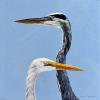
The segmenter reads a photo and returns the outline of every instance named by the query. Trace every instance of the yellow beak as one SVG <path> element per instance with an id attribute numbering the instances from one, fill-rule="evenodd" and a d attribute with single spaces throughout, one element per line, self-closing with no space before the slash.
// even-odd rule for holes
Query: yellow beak
<path id="1" fill-rule="evenodd" d="M 56 70 L 65 70 L 78 71 L 83 71 L 83 69 L 79 68 L 78 67 L 67 64 L 58 63 L 56 62 L 46 61 L 44 62 L 45 66 L 51 66 L 56 68 Z"/>

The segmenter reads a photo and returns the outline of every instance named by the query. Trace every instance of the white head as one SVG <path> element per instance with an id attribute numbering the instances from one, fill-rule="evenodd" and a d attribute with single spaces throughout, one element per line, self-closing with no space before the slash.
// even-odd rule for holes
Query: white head
<path id="1" fill-rule="evenodd" d="M 58 63 L 46 58 L 40 58 L 33 60 L 30 66 L 30 67 L 35 69 L 39 72 L 47 71 L 58 70 L 70 70 L 77 71 L 81 71 L 82 69 L 76 67 L 71 65 Z"/>
<path id="2" fill-rule="evenodd" d="M 30 66 L 32 68 L 34 68 L 40 72 L 47 71 L 55 70 L 55 68 L 47 65 L 47 67 L 45 62 L 49 61 L 54 62 L 46 58 L 39 58 L 37 59 L 33 60 Z"/>

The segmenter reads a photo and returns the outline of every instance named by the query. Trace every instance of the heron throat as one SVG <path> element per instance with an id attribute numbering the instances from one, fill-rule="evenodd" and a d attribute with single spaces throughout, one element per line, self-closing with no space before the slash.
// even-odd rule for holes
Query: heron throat
<path id="1" fill-rule="evenodd" d="M 39 73 L 38 70 L 32 67 L 30 67 L 28 73 L 26 83 L 26 100 L 36 100 L 35 91 L 35 89 L 36 79 Z"/>

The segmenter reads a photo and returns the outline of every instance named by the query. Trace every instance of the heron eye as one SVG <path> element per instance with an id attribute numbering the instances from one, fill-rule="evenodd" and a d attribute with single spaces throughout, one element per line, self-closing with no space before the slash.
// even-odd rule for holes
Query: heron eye
<path id="1" fill-rule="evenodd" d="M 46 61 L 46 63 L 44 60 L 43 64 L 44 62 L 44 66 L 51 66 L 51 64 L 50 63 Z"/>
<path id="2" fill-rule="evenodd" d="M 53 21 L 54 16 L 50 16 L 48 17 L 50 21 Z"/>

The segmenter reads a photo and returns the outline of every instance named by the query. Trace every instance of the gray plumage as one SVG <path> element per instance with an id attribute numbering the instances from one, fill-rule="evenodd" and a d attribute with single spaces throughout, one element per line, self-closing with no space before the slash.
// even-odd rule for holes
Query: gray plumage
<path id="1" fill-rule="evenodd" d="M 57 71 L 57 74 L 56 75 L 59 83 L 59 87 L 62 99 L 63 100 L 79 100 L 77 96 L 75 96 L 75 95 L 70 84 L 70 83 L 67 72 L 65 71 Z M 66 24 L 61 24 L 61 26 L 63 33 L 63 44 L 61 49 L 58 53 L 57 58 L 56 56 L 56 61 L 62 63 L 66 63 L 66 56 L 70 48 L 71 44 L 72 37 L 71 32 L 71 26 L 69 21 L 67 19 L 68 23 Z"/>

